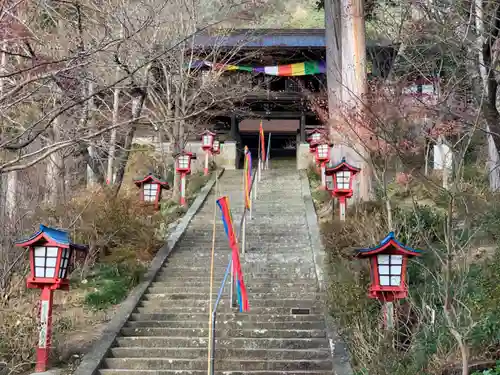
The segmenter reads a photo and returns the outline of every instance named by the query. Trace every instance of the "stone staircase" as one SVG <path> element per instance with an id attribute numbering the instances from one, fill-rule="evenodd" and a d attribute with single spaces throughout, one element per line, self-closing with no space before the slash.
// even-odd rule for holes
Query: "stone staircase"
<path id="1" fill-rule="evenodd" d="M 247 223 L 247 252 L 242 259 L 245 281 L 249 293 L 250 313 L 239 313 L 229 305 L 229 284 L 217 309 L 215 372 L 227 375 L 248 374 L 318 375 L 333 373 L 330 347 L 326 334 L 322 296 L 318 290 L 299 176 L 294 163 L 283 163 L 266 172 L 258 190 L 258 200 L 254 205 L 253 219 Z M 187 230 L 116 340 L 98 372 L 102 375 L 206 374 L 208 365 L 207 350 L 208 338 L 210 257 L 215 193 L 213 190 L 201 210 L 193 219 Z M 225 171 L 220 181 L 218 195 L 229 195 L 235 226 L 239 225 L 243 203 L 241 171 Z M 228 263 L 230 252 L 218 210 L 216 228 L 215 282 L 213 292 L 213 305 Z"/>

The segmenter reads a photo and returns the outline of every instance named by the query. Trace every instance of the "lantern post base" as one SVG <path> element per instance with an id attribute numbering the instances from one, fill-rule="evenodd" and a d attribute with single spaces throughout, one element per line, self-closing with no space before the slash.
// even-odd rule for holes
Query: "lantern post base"
<path id="1" fill-rule="evenodd" d="M 43 287 L 40 300 L 39 323 L 39 335 L 38 346 L 36 350 L 36 361 L 35 372 L 39 373 L 46 371 L 48 367 L 51 344 L 52 316 L 53 292 L 50 285 L 49 285 Z"/>

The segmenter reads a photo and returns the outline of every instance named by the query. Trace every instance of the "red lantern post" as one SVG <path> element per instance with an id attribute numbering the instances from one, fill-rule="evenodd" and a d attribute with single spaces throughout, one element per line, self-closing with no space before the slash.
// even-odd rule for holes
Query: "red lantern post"
<path id="1" fill-rule="evenodd" d="M 333 167 L 326 169 L 325 174 L 333 179 L 331 194 L 339 199 L 339 204 L 340 220 L 344 221 L 345 220 L 347 205 L 347 198 L 352 197 L 353 193 L 352 182 L 355 175 L 360 172 L 360 168 L 357 168 L 347 163 L 344 156 L 341 162 Z"/>
<path id="2" fill-rule="evenodd" d="M 322 143 L 317 145 L 316 150 L 316 162 L 320 165 L 321 181 L 321 187 L 326 190 L 326 177 L 325 173 L 326 163 L 329 162 L 330 158 L 330 145 L 327 143 Z"/>
<path id="3" fill-rule="evenodd" d="M 40 230 L 29 238 L 16 242 L 16 246 L 29 248 L 30 270 L 30 274 L 27 280 L 27 287 L 41 289 L 39 337 L 36 353 L 37 358 L 35 372 L 45 372 L 48 367 L 51 344 L 52 322 L 53 291 L 58 289 L 63 290 L 69 290 L 69 275 L 70 263 L 72 259 L 73 251 L 79 251 L 86 252 L 89 247 L 71 243 L 67 232 L 40 225 Z"/>
<path id="4" fill-rule="evenodd" d="M 201 146 L 203 150 L 204 152 L 205 150 L 205 158 L 204 175 L 208 175 L 209 158 L 209 154 L 211 153 L 213 147 L 214 139 L 214 138 L 216 134 L 208 130 L 205 130 L 204 132 L 200 134 L 202 138 L 201 139 Z"/>
<path id="5" fill-rule="evenodd" d="M 326 132 L 324 129 L 316 128 L 311 131 L 308 132 L 308 136 L 306 140 L 309 144 L 309 149 L 310 153 L 314 153 L 316 152 L 316 148 L 320 142 L 326 138 Z"/>
<path id="6" fill-rule="evenodd" d="M 165 181 L 150 173 L 142 179 L 135 179 L 134 182 L 136 186 L 140 188 L 140 200 L 145 203 L 154 203 L 155 209 L 158 210 L 159 208 L 159 203 L 161 196 L 161 189 L 169 189 L 169 184 Z"/>
<path id="7" fill-rule="evenodd" d="M 422 255 L 422 251 L 411 248 L 404 245 L 395 238 L 394 232 L 390 232 L 378 245 L 372 248 L 361 249 L 356 251 L 358 257 L 364 258 L 368 258 L 370 262 L 370 267 L 371 283 L 368 296 L 380 300 L 384 307 L 384 325 L 388 328 L 392 328 L 393 315 L 391 311 L 393 300 L 406 298 L 408 294 L 408 290 L 406 272 L 408 258 Z"/>
<path id="8" fill-rule="evenodd" d="M 186 199 L 185 195 L 186 187 L 186 175 L 191 173 L 191 161 L 193 158 L 193 154 L 189 152 L 183 151 L 176 157 L 176 170 L 180 175 L 181 179 L 180 184 L 180 205 L 186 205 Z"/>

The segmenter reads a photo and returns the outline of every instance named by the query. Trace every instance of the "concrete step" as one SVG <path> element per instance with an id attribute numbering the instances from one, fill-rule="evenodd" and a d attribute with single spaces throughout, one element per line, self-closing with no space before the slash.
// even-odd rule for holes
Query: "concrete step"
<path id="1" fill-rule="evenodd" d="M 194 307 L 176 306 L 175 305 L 166 307 L 163 305 L 147 301 L 143 301 L 137 309 L 137 313 L 150 313 L 167 311 L 171 313 L 208 313 L 208 304 L 205 306 Z M 253 307 L 250 301 L 250 310 L 252 314 L 275 314 L 280 315 L 291 314 L 292 307 Z M 229 304 L 220 304 L 216 312 L 227 312 L 225 313 L 236 311 L 236 308 L 229 307 Z M 309 311 L 310 314 L 322 314 L 325 309 L 321 306 L 317 306 L 311 307 L 305 306 Z M 302 308 L 298 305 L 293 308 Z"/>
<path id="2" fill-rule="evenodd" d="M 217 320 L 220 321 L 234 322 L 239 321 L 251 323 L 256 322 L 290 323 L 303 322 L 324 322 L 324 317 L 322 314 L 296 315 L 284 314 L 280 315 L 272 314 L 264 314 L 234 313 L 226 313 L 218 311 L 217 314 Z M 204 313 L 188 313 L 184 312 L 176 313 L 132 313 L 130 321 L 149 321 L 154 320 L 161 321 L 184 321 L 207 322 L 208 314 Z"/>
<path id="3" fill-rule="evenodd" d="M 329 349 L 329 341 L 324 338 L 216 338 L 216 348 L 239 349 Z M 169 347 L 182 348 L 180 347 L 197 348 L 207 348 L 208 337 L 200 338 L 176 337 L 134 336 L 136 337 L 118 337 L 116 341 L 119 347 L 143 347 L 148 348 Z"/>
<path id="4" fill-rule="evenodd" d="M 298 307 L 305 308 L 319 308 L 325 306 L 319 299 L 315 300 L 309 299 L 301 299 L 299 300 L 294 298 L 290 299 L 266 299 L 254 298 L 250 301 L 251 307 L 283 307 L 294 308 Z M 174 304 L 177 307 L 197 307 L 208 306 L 210 301 L 207 299 L 176 299 L 175 301 L 168 299 L 162 294 L 146 294 L 142 302 L 143 306 L 147 306 L 153 304 L 168 308 Z M 230 302 L 226 299 L 221 299 L 218 306 L 223 306 Z"/>
<path id="5" fill-rule="evenodd" d="M 307 330 L 289 329 L 279 330 L 257 329 L 229 329 L 219 325 L 216 328 L 216 337 L 221 338 L 233 338 L 237 337 L 246 338 L 317 338 L 326 337 L 325 330 Z M 126 327 L 121 330 L 122 337 L 143 336 L 166 337 L 193 337 L 208 338 L 208 328 L 175 328 L 153 327 Z"/>
<path id="6" fill-rule="evenodd" d="M 332 370 L 333 366 L 331 360 L 264 360 L 260 359 L 254 360 L 230 360 L 226 359 L 217 361 L 217 371 L 235 370 L 244 371 L 285 371 L 308 370 Z M 104 366 L 108 368 L 127 369 L 164 369 L 187 370 L 206 370 L 208 366 L 207 359 L 196 360 L 192 359 L 162 358 L 108 358 L 104 360 Z"/>
<path id="7" fill-rule="evenodd" d="M 230 358 L 234 360 L 241 359 L 260 359 L 264 358 L 274 360 L 329 360 L 331 355 L 329 350 L 325 349 L 315 350 L 287 349 L 238 349 L 216 348 L 215 353 L 216 360 Z M 126 348 L 111 348 L 111 355 L 116 358 L 171 358 L 200 359 L 207 358 L 208 352 L 206 348 L 148 348 L 134 347 Z"/>
<path id="8" fill-rule="evenodd" d="M 316 284 L 316 278 L 312 276 L 310 277 L 300 277 L 300 275 L 292 275 L 294 274 L 286 275 L 269 275 L 257 276 L 255 277 L 250 273 L 246 275 L 244 267 L 243 268 L 244 280 L 252 280 L 252 283 L 258 285 L 265 285 L 276 284 L 281 285 L 282 283 L 289 284 L 309 284 L 313 285 Z M 188 276 L 180 278 L 179 277 L 175 277 L 167 272 L 160 272 L 154 281 L 172 281 L 173 283 L 184 284 L 195 284 L 200 283 L 204 284 L 210 280 L 210 275 L 207 273 L 206 275 Z M 224 275 L 219 274 L 214 276 L 214 281 L 219 282 L 223 280 Z"/>
<path id="9" fill-rule="evenodd" d="M 263 292 L 254 292 L 251 288 L 246 288 L 252 300 L 261 299 L 269 300 L 270 299 L 279 299 L 302 298 L 306 297 L 309 299 L 322 300 L 324 296 L 322 293 L 305 293 L 300 291 L 296 291 L 292 289 L 289 290 L 275 291 L 270 292 L 262 288 Z M 210 294 L 207 287 L 204 293 L 199 293 L 199 290 L 193 289 L 192 293 L 184 292 L 172 292 L 169 288 L 155 287 L 150 287 L 147 292 L 148 298 L 160 298 L 166 300 L 177 300 L 194 299 L 198 300 L 209 299 Z M 220 285 L 214 285 L 212 292 L 212 297 L 216 297 L 219 289 Z"/>
<path id="10" fill-rule="evenodd" d="M 99 375 L 207 375 L 207 370 L 149 370 L 143 369 L 139 370 L 133 369 L 100 369 L 98 372 Z M 224 371 L 224 375 L 332 375 L 332 371 Z"/>
<path id="11" fill-rule="evenodd" d="M 274 330 L 289 329 L 291 328 L 301 330 L 319 330 L 324 329 L 325 325 L 323 321 L 304 321 L 282 322 L 259 321 L 253 322 L 241 320 L 231 321 L 217 320 L 216 325 L 217 329 L 261 329 Z M 168 329 L 172 328 L 197 329 L 208 329 L 209 327 L 208 321 L 178 321 L 146 320 L 137 321 L 136 320 L 126 322 L 125 327 L 132 328 L 163 328 Z"/>

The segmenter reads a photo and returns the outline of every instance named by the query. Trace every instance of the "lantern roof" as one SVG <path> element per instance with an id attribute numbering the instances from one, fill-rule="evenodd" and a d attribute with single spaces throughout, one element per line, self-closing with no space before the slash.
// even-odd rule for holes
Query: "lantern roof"
<path id="1" fill-rule="evenodd" d="M 88 247 L 84 245 L 73 244 L 70 240 L 68 232 L 58 229 L 51 228 L 41 224 L 39 231 L 34 234 L 28 238 L 22 240 L 16 241 L 15 245 L 21 247 L 27 247 L 39 242 L 48 242 L 64 248 L 68 248 L 70 247 L 80 251 L 87 251 Z"/>
<path id="2" fill-rule="evenodd" d="M 149 174 L 142 178 L 138 178 L 134 179 L 134 183 L 137 187 L 145 183 L 150 182 L 155 183 L 161 185 L 162 188 L 168 189 L 170 187 L 169 186 L 168 182 L 160 178 L 154 174 L 153 173 L 149 173 Z"/>
<path id="3" fill-rule="evenodd" d="M 204 130 L 204 131 L 199 134 L 200 135 L 210 135 L 214 136 L 217 134 L 207 129 Z"/>
<path id="4" fill-rule="evenodd" d="M 178 158 L 180 156 L 187 155 L 191 157 L 191 159 L 195 160 L 196 158 L 196 153 L 185 150 L 180 151 L 180 152 L 173 155 L 174 158 Z"/>
<path id="5" fill-rule="evenodd" d="M 387 249 L 391 249 L 397 253 L 402 254 L 409 256 L 418 256 L 422 255 L 422 250 L 414 249 L 403 244 L 396 239 L 394 232 L 391 231 L 377 246 L 371 248 L 367 248 L 361 249 L 356 250 L 357 256 L 363 257 L 372 256 L 381 253 L 385 252 Z"/>
<path id="6" fill-rule="evenodd" d="M 309 130 L 308 129 L 307 134 L 311 135 L 317 133 L 323 134 L 327 131 L 323 128 L 313 128 L 315 129 Z"/>
<path id="7" fill-rule="evenodd" d="M 326 168 L 325 173 L 327 175 L 332 175 L 340 171 L 349 171 L 353 173 L 354 174 L 359 173 L 361 169 L 351 165 L 347 163 L 345 157 L 343 157 L 340 163 L 337 164 L 331 167 Z"/>

